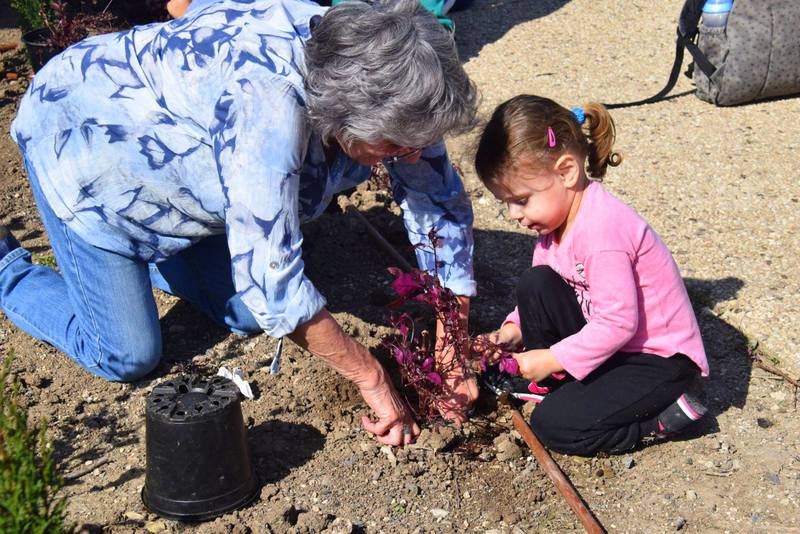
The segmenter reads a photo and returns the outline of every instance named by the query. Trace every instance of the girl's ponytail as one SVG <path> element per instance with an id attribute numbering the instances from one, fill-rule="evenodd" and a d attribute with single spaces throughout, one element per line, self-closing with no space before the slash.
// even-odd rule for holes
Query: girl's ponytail
<path id="1" fill-rule="evenodd" d="M 590 176 L 597 179 L 601 179 L 605 176 L 608 166 L 618 166 L 622 161 L 622 156 L 617 152 L 612 151 L 615 138 L 615 127 L 614 122 L 609 112 L 602 104 L 594 103 L 587 103 L 583 107 L 586 122 L 582 125 L 588 141 L 587 171 Z"/>

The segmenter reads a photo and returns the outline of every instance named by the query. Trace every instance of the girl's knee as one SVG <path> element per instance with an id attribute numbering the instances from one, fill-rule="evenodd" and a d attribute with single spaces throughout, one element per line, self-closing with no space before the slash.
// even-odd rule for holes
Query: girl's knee
<path id="1" fill-rule="evenodd" d="M 527 269 L 520 277 L 518 284 L 518 294 L 530 294 L 535 292 L 539 292 L 543 289 L 552 287 L 554 283 L 563 283 L 563 280 L 558 273 L 554 271 L 550 266 L 540 265 Z"/>

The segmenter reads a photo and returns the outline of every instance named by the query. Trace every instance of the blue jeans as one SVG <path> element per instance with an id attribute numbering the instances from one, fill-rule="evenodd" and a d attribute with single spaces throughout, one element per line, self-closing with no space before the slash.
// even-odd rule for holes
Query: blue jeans
<path id="1" fill-rule="evenodd" d="M 208 237 L 165 261 L 150 264 L 97 248 L 83 241 L 57 217 L 42 194 L 37 178 L 26 163 L 32 189 L 60 271 L 31 263 L 31 253 L 21 247 L 12 250 L 0 260 L 0 309 L 23 331 L 58 348 L 87 370 L 108 380 L 131 381 L 141 378 L 156 367 L 162 354 L 161 332 L 152 286 L 190 301 L 218 323 L 236 333 L 249 334 L 262 332 L 253 316 L 237 295 L 233 286 L 229 252 L 225 235 Z"/>

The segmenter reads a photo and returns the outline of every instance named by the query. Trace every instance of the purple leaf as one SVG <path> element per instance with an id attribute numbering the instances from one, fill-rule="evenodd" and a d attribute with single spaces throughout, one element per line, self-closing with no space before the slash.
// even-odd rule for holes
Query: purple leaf
<path id="1" fill-rule="evenodd" d="M 499 363 L 499 369 L 503 372 L 505 372 L 511 375 L 517 375 L 519 371 L 519 366 L 516 360 L 512 357 L 507 357 L 501 359 Z"/>
<path id="2" fill-rule="evenodd" d="M 427 374 L 428 379 L 432 382 L 437 385 L 442 385 L 442 379 L 440 375 L 435 372 L 431 372 Z"/>

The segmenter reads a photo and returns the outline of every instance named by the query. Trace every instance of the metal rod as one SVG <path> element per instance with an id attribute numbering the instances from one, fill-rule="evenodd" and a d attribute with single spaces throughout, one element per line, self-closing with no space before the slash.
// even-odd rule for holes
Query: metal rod
<path id="1" fill-rule="evenodd" d="M 514 426 L 532 451 L 538 462 L 549 477 L 561 495 L 576 515 L 586 531 L 591 534 L 602 534 L 607 532 L 589 509 L 576 489 L 535 435 L 518 410 L 509 405 Z"/>
<path id="2" fill-rule="evenodd" d="M 345 211 L 352 213 L 363 223 L 369 233 L 381 246 L 388 253 L 395 259 L 404 270 L 409 271 L 413 269 L 410 263 L 389 243 L 354 205 L 350 202 L 349 198 L 345 198 L 344 203 L 344 207 Z"/>

